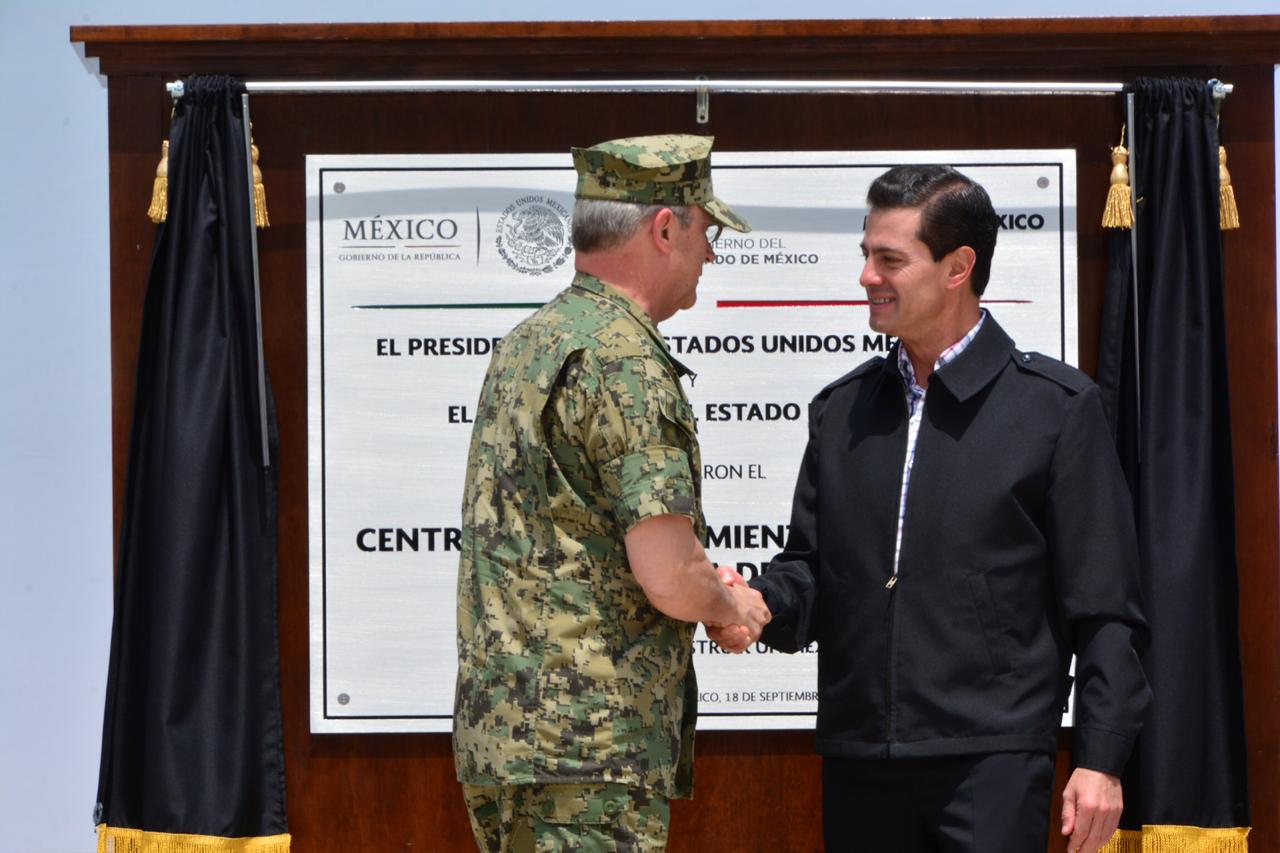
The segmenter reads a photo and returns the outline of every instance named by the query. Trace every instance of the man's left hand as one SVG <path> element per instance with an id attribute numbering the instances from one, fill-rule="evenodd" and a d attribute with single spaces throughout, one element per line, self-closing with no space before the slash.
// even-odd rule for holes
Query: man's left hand
<path id="1" fill-rule="evenodd" d="M 1118 826 L 1123 806 L 1121 783 L 1117 776 L 1083 768 L 1075 768 L 1063 792 L 1062 834 L 1069 837 L 1067 849 L 1073 853 L 1097 853 L 1110 839 Z"/>

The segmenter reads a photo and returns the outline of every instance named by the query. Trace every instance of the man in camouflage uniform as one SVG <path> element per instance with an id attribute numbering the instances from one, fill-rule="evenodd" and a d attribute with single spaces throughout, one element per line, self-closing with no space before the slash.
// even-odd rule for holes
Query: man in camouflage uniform
<path id="1" fill-rule="evenodd" d="M 492 359 L 479 400 L 468 460 L 458 585 L 459 670 L 454 715 L 454 756 L 479 847 L 491 851 L 557 850 L 644 851 L 665 849 L 670 797 L 690 796 L 696 691 L 691 662 L 693 622 L 739 626 L 754 636 L 769 618 L 759 594 L 716 570 L 705 554 L 695 419 L 679 380 L 690 371 L 673 358 L 655 324 L 694 304 L 702 264 L 715 259 L 712 243 L 721 225 L 745 232 L 749 225 L 713 195 L 710 171 L 711 138 L 667 135 L 617 140 L 572 152 L 578 178 L 573 226 L 577 273 L 571 285 L 506 336 Z"/>

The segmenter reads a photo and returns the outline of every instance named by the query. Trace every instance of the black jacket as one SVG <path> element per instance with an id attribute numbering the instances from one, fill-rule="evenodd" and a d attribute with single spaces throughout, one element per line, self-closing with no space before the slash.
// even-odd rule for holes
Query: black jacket
<path id="1" fill-rule="evenodd" d="M 787 547 L 751 585 L 761 590 L 774 615 L 762 639 L 777 650 L 793 651 L 818 641 L 818 751 L 826 755 L 864 758 L 955 755 L 1004 751 L 1055 751 L 1072 652 L 1076 653 L 1075 759 L 1078 766 L 1120 774 L 1151 697 L 1138 657 L 1148 631 L 1141 612 L 1136 538 L 1130 500 L 1095 385 L 1082 373 L 1046 356 L 1018 351 L 990 315 L 965 351 L 930 377 L 910 483 L 897 581 L 890 583 L 908 419 L 896 354 L 871 360 L 822 390 L 810 404 L 808 445 L 800 468 Z"/>

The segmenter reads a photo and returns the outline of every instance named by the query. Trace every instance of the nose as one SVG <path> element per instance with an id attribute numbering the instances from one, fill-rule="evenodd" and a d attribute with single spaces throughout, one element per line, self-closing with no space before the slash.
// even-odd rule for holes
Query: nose
<path id="1" fill-rule="evenodd" d="M 875 269 L 872 258 L 867 258 L 864 262 L 864 266 L 860 275 L 859 280 L 860 285 L 865 288 L 873 286 L 881 282 L 881 278 Z"/>

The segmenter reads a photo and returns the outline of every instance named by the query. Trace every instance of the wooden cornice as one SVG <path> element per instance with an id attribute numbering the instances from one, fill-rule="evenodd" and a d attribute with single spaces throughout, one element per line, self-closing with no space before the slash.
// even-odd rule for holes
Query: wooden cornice
<path id="1" fill-rule="evenodd" d="M 943 72 L 968 72 L 988 78 L 1058 75 L 1069 70 L 1075 78 L 1103 69 L 1268 65 L 1280 63 L 1280 15 L 1258 16 L 1010 19 L 431 23 L 71 27 L 70 35 L 106 75 L 185 75 L 191 73 L 226 73 L 259 78 L 365 78 L 550 76 L 593 77 L 643 73 L 654 77 L 692 74 L 776 76 L 935 76 Z"/>

